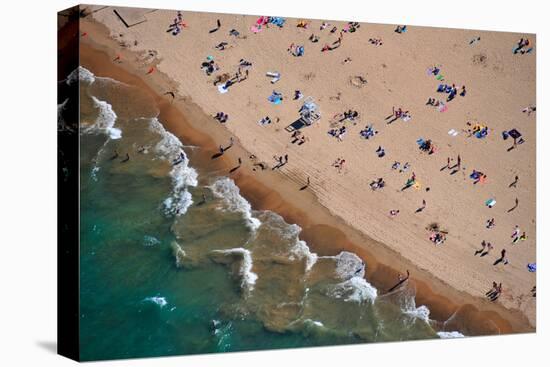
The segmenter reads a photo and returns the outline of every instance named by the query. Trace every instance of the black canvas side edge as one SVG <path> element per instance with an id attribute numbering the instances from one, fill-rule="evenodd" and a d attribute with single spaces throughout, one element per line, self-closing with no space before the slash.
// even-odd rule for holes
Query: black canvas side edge
<path id="1" fill-rule="evenodd" d="M 57 251 L 58 270 L 57 279 L 57 353 L 73 360 L 80 360 L 79 331 L 79 132 L 79 82 L 70 84 L 66 82 L 67 76 L 79 66 L 80 7 L 76 6 L 57 13 L 58 28 L 57 104 L 61 104 L 66 101 L 58 119 L 57 150 L 57 192 L 58 196 L 57 201 L 58 208 L 57 217 L 58 223 L 57 232 L 58 236 Z"/>

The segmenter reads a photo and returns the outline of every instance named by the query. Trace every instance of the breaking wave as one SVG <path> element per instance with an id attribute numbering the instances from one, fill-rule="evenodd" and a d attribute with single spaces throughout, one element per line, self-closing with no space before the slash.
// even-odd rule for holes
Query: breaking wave
<path id="1" fill-rule="evenodd" d="M 256 273 L 252 272 L 253 262 L 251 253 L 249 250 L 242 248 L 232 248 L 234 249 L 220 250 L 215 250 L 210 253 L 211 257 L 215 262 L 230 265 L 234 265 L 233 272 L 236 277 L 240 279 L 240 288 L 249 292 L 253 290 L 258 276 Z"/>
<path id="2" fill-rule="evenodd" d="M 187 189 L 188 186 L 196 187 L 198 183 L 198 175 L 196 170 L 189 166 L 189 160 L 183 149 L 183 145 L 177 137 L 164 128 L 157 118 L 152 118 L 150 124 L 150 130 L 160 135 L 161 139 L 154 148 L 161 158 L 170 162 L 172 166 L 170 173 L 172 180 L 172 191 L 170 196 L 164 200 L 164 204 L 165 214 L 178 216 L 186 213 L 188 209 L 193 203 L 192 196 Z"/>
<path id="3" fill-rule="evenodd" d="M 241 213 L 246 221 L 247 226 L 254 232 L 260 227 L 262 221 L 252 216 L 252 209 L 250 203 L 240 195 L 240 189 L 235 185 L 234 181 L 226 177 L 222 177 L 215 181 L 210 187 L 215 197 L 221 198 L 224 202 L 228 211 Z"/>

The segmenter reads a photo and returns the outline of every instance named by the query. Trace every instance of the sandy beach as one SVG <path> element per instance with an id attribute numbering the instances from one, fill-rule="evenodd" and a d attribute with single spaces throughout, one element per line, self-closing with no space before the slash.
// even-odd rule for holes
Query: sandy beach
<path id="1" fill-rule="evenodd" d="M 209 163 L 224 169 L 235 167 L 240 157 L 244 164 L 230 176 L 256 209 L 270 209 L 282 215 L 290 223 L 300 223 L 305 241 L 319 254 L 334 254 L 344 248 L 357 253 L 369 263 L 367 274 L 374 284 L 387 289 L 395 282 L 397 272 L 409 269 L 417 286 L 417 303 L 428 305 L 435 319 L 445 321 L 456 312 L 465 314 L 473 334 L 533 331 L 536 323 L 535 300 L 530 291 L 536 282 L 535 274 L 527 271 L 527 263 L 536 263 L 535 182 L 535 113 L 527 114 L 521 110 L 535 103 L 535 35 L 414 27 L 401 34 L 394 32 L 395 25 L 362 24 L 355 32 L 344 32 L 339 48 L 321 53 L 322 46 L 336 42 L 345 23 L 336 21 L 321 31 L 322 20 L 310 20 L 307 29 L 297 27 L 298 19 L 287 19 L 282 29 L 273 24 L 254 34 L 250 29 L 259 17 L 182 12 L 186 26 L 176 36 L 166 30 L 176 16 L 176 11 L 158 10 L 142 15 L 147 20 L 128 28 L 108 6 L 81 20 L 81 62 L 99 75 L 116 75 L 118 79 L 142 86 L 155 94 L 166 127 L 184 140 L 205 148 L 204 162 L 233 136 L 238 143 L 220 159 Z M 309 95 L 320 108 L 321 119 L 302 130 L 306 142 L 298 146 L 285 128 L 299 117 L 298 109 Z M 231 86 L 225 94 L 212 84 L 217 75 L 237 73 L 241 58 L 251 62 L 246 79 Z M 427 98 L 446 99 L 436 90 L 439 84 L 465 85 L 467 93 L 445 103 L 446 111 L 426 104 Z M 440 246 L 431 241 L 427 227 L 435 223 L 447 236 Z M 518 55 L 511 52 L 519 39 L 528 36 L 534 51 Z M 524 142 L 511 150 L 512 139 L 503 140 L 501 132 L 515 129 L 521 132 Z M 503 285 L 502 295 L 493 303 L 484 298 L 493 281 Z M 488 134 L 482 138 L 469 136 L 467 122 L 488 127 Z M 211 55 L 220 69 L 208 76 L 200 66 Z M 393 108 L 409 111 L 411 118 L 388 123 Z M 335 116 L 349 110 L 359 111 L 355 120 L 337 124 Z M 436 148 L 431 155 L 419 149 L 417 139 L 432 140 Z M 484 240 L 494 247 L 486 256 L 474 256 Z M 365 140 L 359 132 L 370 124 L 379 133 Z M 283 102 L 276 106 L 267 100 L 274 90 L 283 94 Z M 287 50 L 292 43 L 305 47 L 303 56 L 294 56 Z M 517 225 L 527 238 L 513 244 L 511 236 Z M 328 131 L 346 125 L 346 134 L 339 139 L 329 135 Z M 288 162 L 275 171 L 275 156 L 288 155 Z M 483 173 L 487 178 L 477 183 L 469 177 L 474 169 Z M 224 125 L 211 117 L 221 111 L 230 116 Z M 386 186 L 374 191 L 368 184 L 382 177 Z M 280 72 L 280 79 L 272 84 L 266 72 Z M 505 248 L 508 264 L 495 262 Z M 415 186 L 401 190 L 414 172 Z M 332 165 L 338 157 L 346 160 L 341 170 Z M 436 65 L 443 80 L 426 71 Z M 448 157 L 453 159 L 449 167 L 455 166 L 460 155 L 460 169 L 446 168 Z M 263 161 L 269 168 L 262 170 L 252 164 Z M 272 122 L 262 125 L 257 122 L 268 115 Z M 304 95 L 303 99 L 293 100 L 296 89 Z M 493 198 L 497 203 L 491 209 L 484 203 Z M 378 157 L 377 147 L 383 147 L 386 155 Z M 495 226 L 487 229 L 487 220 L 493 218 Z M 313 34 L 319 37 L 318 43 L 307 39 Z M 231 29 L 238 30 L 239 36 L 228 35 Z M 214 46 L 227 42 L 222 51 Z M 400 172 L 408 161 L 409 169 Z M 447 133 L 453 128 L 458 134 Z"/>

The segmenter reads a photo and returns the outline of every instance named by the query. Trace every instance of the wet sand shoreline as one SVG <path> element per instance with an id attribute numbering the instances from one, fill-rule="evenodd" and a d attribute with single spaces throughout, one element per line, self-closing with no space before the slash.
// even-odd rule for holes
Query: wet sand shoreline
<path id="1" fill-rule="evenodd" d="M 417 305 L 427 305 L 431 312 L 431 318 L 442 322 L 449 319 L 454 313 L 462 314 L 460 325 L 448 325 L 448 330 L 468 330 L 467 335 L 477 335 L 533 331 L 526 319 L 519 311 L 509 310 L 498 304 L 494 304 L 453 289 L 424 270 L 420 269 L 386 246 L 366 237 L 333 215 L 319 203 L 311 192 L 298 190 L 305 183 L 292 181 L 277 172 L 253 172 L 248 153 L 238 142 L 220 158 L 212 160 L 211 156 L 217 152 L 219 144 L 226 145 L 231 134 L 186 97 L 176 96 L 172 102 L 171 96 L 161 96 L 167 91 L 175 89 L 173 83 L 158 71 L 146 76 L 146 69 L 137 62 L 128 61 L 135 59 L 135 55 L 118 47 L 115 41 L 109 38 L 107 29 L 89 19 L 81 21 L 81 28 L 89 33 L 81 44 L 80 64 L 100 76 L 107 76 L 139 87 L 152 95 L 160 111 L 159 119 L 167 129 L 182 139 L 183 143 L 199 146 L 203 148 L 191 157 L 192 165 L 208 165 L 227 172 L 236 165 L 237 157 L 243 158 L 243 166 L 228 176 L 234 179 L 244 197 L 251 202 L 254 209 L 269 209 L 283 216 L 287 222 L 299 224 L 303 229 L 300 237 L 306 241 L 313 252 L 323 255 L 333 255 L 343 250 L 354 252 L 367 262 L 367 279 L 382 293 L 395 283 L 397 273 L 409 269 L 417 292 Z M 122 55 L 123 63 L 115 65 L 112 61 L 117 53 Z"/>

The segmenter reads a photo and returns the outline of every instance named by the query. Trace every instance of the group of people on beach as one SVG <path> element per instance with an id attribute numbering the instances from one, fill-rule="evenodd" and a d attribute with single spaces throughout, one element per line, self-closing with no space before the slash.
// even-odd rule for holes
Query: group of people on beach
<path id="1" fill-rule="evenodd" d="M 174 36 L 178 35 L 184 27 L 188 26 L 187 25 L 183 19 L 183 15 L 181 11 L 178 11 L 176 17 L 173 21 L 168 27 L 167 32 L 171 33 Z"/>
<path id="2" fill-rule="evenodd" d="M 392 114 L 386 117 L 387 123 L 387 124 L 391 124 L 392 123 L 398 119 L 402 119 L 404 121 L 409 121 L 412 117 L 408 110 L 406 111 L 405 111 L 400 107 L 396 109 L 395 107 L 392 107 Z"/>
<path id="3" fill-rule="evenodd" d="M 429 97 L 425 105 L 436 107 L 441 112 L 447 111 L 447 107 L 457 96 L 466 97 L 466 86 L 447 82 L 441 71 L 441 65 L 429 67 L 429 73 L 438 81 L 436 92 L 444 95 L 440 97 Z M 350 22 L 338 32 L 339 28 L 324 21 L 319 28 L 321 36 L 308 32 L 310 43 L 320 43 L 324 30 L 330 30 L 329 36 L 334 38 L 323 45 L 321 52 L 332 51 L 340 47 L 344 39 L 344 34 L 356 32 L 360 27 L 359 23 Z M 354 126 L 359 118 L 358 111 L 350 109 L 344 113 L 335 115 L 328 134 L 341 142 L 352 127 L 343 124 L 350 120 Z M 243 68 L 248 78 L 248 68 L 253 65 L 249 62 L 241 58 L 238 72 L 232 77 L 218 75 L 214 83 L 223 83 L 226 88 L 241 79 Z M 489 134 L 489 128 L 483 124 L 467 122 L 467 135 L 483 139 Z M 385 120 L 388 125 L 399 119 L 406 122 L 412 119 L 410 111 L 400 107 L 392 107 L 392 113 Z M 447 231 L 437 228 L 429 230 L 429 240 L 436 245 L 441 245 L 447 240 Z M 431 139 L 421 139 L 417 140 L 419 150 L 430 155 L 439 150 Z M 219 67 L 211 56 L 200 66 L 208 76 L 219 71 Z M 495 248 L 490 242 L 483 240 L 480 249 L 475 250 L 474 255 L 483 258 L 489 255 Z M 292 57 L 302 57 L 306 54 L 304 44 L 292 43 L 287 50 Z M 290 138 L 291 144 L 302 145 L 307 141 L 301 129 L 292 131 Z M 487 174 L 473 168 L 470 177 L 475 185 L 487 182 Z M 360 132 L 360 136 L 366 140 L 374 138 L 378 133 L 371 124 L 367 124 Z M 461 159 L 459 154 L 455 166 L 450 165 L 453 159 L 447 157 L 447 164 L 440 171 L 449 170 L 452 175 L 461 170 Z M 494 282 L 493 287 L 486 295 L 491 302 L 497 300 L 502 292 L 502 285 Z M 421 186 L 414 172 L 407 180 L 401 192 L 411 187 L 419 189 Z M 383 177 L 378 177 L 368 184 L 373 191 L 381 190 L 387 185 Z M 522 37 L 513 53 L 527 53 L 530 45 L 529 40 Z M 273 157 L 275 161 L 272 170 L 279 169 L 288 163 L 288 154 Z M 331 165 L 341 174 L 347 165 L 344 157 L 338 157 Z M 518 227 L 511 236 L 513 245 L 527 239 L 525 232 L 520 233 Z M 493 266 L 509 264 L 506 249 L 502 249 L 499 258 L 494 261 Z M 283 94 L 274 90 L 268 100 L 273 104 L 280 104 L 283 99 Z M 391 169 L 406 172 L 410 166 L 408 161 L 404 165 L 394 160 Z M 384 158 L 387 153 L 385 148 L 379 145 L 375 152 L 378 158 Z M 220 112 L 214 117 L 223 124 L 228 120 L 228 115 Z M 384 45 L 381 38 L 369 38 L 369 43 L 376 46 Z M 310 29 L 312 24 L 307 21 L 299 21 L 297 28 Z M 292 100 L 299 100 L 303 98 L 302 91 L 295 89 Z M 487 229 L 495 228 L 495 218 L 489 218 L 485 225 Z M 259 125 L 269 125 L 273 121 L 267 116 L 258 121 Z M 220 42 L 215 47 L 219 52 L 227 48 L 228 42 Z M 528 106 L 523 111 L 527 116 L 536 111 L 535 106 Z M 259 167 L 263 170 L 269 167 L 263 162 L 254 162 L 253 169 Z M 422 205 L 416 209 L 415 213 L 425 212 L 426 200 L 422 198 Z M 396 218 L 401 210 L 394 208 L 389 211 L 389 217 Z M 395 32 L 399 34 L 407 31 L 407 26 L 397 26 Z M 266 17 L 259 26 L 269 26 L 271 21 Z M 347 57 L 342 64 L 351 63 L 351 58 Z M 239 35 L 239 31 L 233 30 L 230 35 Z M 273 83 L 280 79 L 280 75 L 275 75 Z M 310 181 L 309 176 L 305 187 L 309 187 Z M 337 99 L 340 100 L 340 92 Z M 475 42 L 479 41 L 479 36 Z"/>
<path id="4" fill-rule="evenodd" d="M 491 289 L 487 292 L 486 292 L 485 296 L 492 302 L 496 301 L 500 296 L 502 292 L 503 288 L 502 287 L 502 283 L 497 284 L 497 283 L 493 281 L 493 284 Z"/>
<path id="5" fill-rule="evenodd" d="M 529 39 L 527 38 L 521 38 L 518 42 L 516 46 L 513 51 L 514 54 L 524 54 L 529 53 L 532 51 L 532 47 L 529 47 L 530 43 Z"/>

